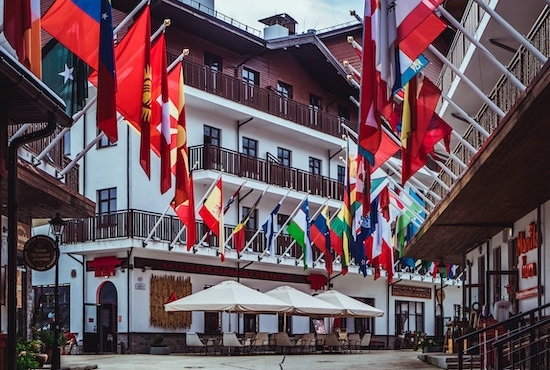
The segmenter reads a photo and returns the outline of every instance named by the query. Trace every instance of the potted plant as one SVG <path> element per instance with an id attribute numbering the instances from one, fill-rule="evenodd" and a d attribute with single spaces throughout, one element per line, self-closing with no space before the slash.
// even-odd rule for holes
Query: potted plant
<path id="1" fill-rule="evenodd" d="M 17 351 L 16 363 L 17 369 L 20 370 L 36 369 L 40 367 L 43 367 L 48 357 L 46 354 L 41 353 L 42 347 L 42 342 L 36 339 L 28 341 L 20 339 L 16 344 L 16 353 Z"/>
<path id="2" fill-rule="evenodd" d="M 164 338 L 159 334 L 158 334 L 154 337 L 153 341 L 150 346 L 150 354 L 152 354 L 165 355 L 170 354 L 170 349 L 164 342 Z"/>
<path id="3" fill-rule="evenodd" d="M 48 356 L 47 364 L 51 362 L 53 348 L 56 346 L 54 331 L 50 329 L 42 330 L 37 331 L 35 337 L 43 343 L 43 350 Z M 58 343 L 60 347 L 65 344 L 66 340 L 60 332 L 58 338 Z"/>

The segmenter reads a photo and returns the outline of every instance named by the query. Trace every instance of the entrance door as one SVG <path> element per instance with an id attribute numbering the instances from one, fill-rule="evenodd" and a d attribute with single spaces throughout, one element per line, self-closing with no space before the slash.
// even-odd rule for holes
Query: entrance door
<path id="1" fill-rule="evenodd" d="M 84 310 L 85 316 L 83 340 L 83 352 L 88 353 L 99 353 L 99 344 L 97 332 L 97 309 L 98 305 L 94 303 L 84 303 Z"/>
<path id="2" fill-rule="evenodd" d="M 115 285 L 111 282 L 108 281 L 101 285 L 99 293 L 99 304 L 97 308 L 97 312 L 98 326 L 97 326 L 99 345 L 99 353 L 116 353 L 117 333 L 117 318 L 118 314 L 117 309 L 117 291 Z"/>

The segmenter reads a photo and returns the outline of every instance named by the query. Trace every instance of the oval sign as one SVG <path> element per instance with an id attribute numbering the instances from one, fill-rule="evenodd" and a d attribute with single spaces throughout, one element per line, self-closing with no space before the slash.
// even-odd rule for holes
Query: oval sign
<path id="1" fill-rule="evenodd" d="M 59 257 L 59 249 L 56 245 L 55 241 L 50 237 L 45 235 L 38 235 L 30 238 L 25 244 L 23 250 L 23 256 L 25 264 L 29 266 L 31 269 L 39 271 L 46 271 L 54 267 Z"/>

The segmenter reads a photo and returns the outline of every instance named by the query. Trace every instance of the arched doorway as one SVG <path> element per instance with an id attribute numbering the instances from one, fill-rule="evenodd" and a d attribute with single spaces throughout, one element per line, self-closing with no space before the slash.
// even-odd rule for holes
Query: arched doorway
<path id="1" fill-rule="evenodd" d="M 115 286 L 112 282 L 108 281 L 99 287 L 98 294 L 98 303 L 97 310 L 99 349 L 99 353 L 116 353 L 117 333 L 117 319 L 118 315 L 117 308 L 118 294 Z"/>

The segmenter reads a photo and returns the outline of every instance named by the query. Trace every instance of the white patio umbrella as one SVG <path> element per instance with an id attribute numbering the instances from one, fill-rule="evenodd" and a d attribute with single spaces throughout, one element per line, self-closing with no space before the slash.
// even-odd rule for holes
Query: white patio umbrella
<path id="1" fill-rule="evenodd" d="M 282 301 L 294 307 L 290 314 L 299 315 L 309 315 L 318 317 L 325 316 L 331 316 L 340 315 L 344 311 L 340 308 L 332 304 L 322 300 L 289 286 L 281 286 L 265 293 L 265 294 Z"/>
<path id="2" fill-rule="evenodd" d="M 364 317 L 376 317 L 383 316 L 384 312 L 374 307 L 334 290 L 329 290 L 314 296 L 317 298 L 334 305 L 343 309 L 341 316 Z"/>
<path id="3" fill-rule="evenodd" d="M 293 308 L 291 305 L 234 281 L 225 281 L 206 289 L 192 294 L 169 303 L 165 304 L 165 311 L 201 311 L 218 312 L 223 311 L 239 313 L 267 313 L 290 312 Z"/>

